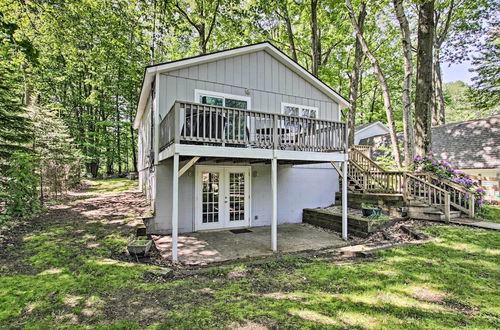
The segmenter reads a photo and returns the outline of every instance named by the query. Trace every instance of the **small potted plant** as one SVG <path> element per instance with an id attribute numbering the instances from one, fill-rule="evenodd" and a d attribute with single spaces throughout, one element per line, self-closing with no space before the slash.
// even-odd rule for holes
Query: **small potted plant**
<path id="1" fill-rule="evenodd" d="M 361 208 L 362 206 L 362 213 L 364 217 L 369 217 L 380 216 L 381 212 L 381 208 L 380 207 L 369 204 L 362 203 Z"/>

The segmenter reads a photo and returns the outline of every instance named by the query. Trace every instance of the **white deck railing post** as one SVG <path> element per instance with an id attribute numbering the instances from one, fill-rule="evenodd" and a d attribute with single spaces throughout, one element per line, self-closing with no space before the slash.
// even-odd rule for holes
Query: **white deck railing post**
<path id="1" fill-rule="evenodd" d="M 178 259 L 178 197 L 179 167 L 179 154 L 175 153 L 173 157 L 173 165 L 172 188 L 172 261 L 177 263 Z"/>
<path id="2" fill-rule="evenodd" d="M 271 172 L 272 196 L 272 213 L 271 234 L 272 252 L 278 252 L 277 243 L 277 158 L 274 157 L 272 160 Z"/>
<path id="3" fill-rule="evenodd" d="M 348 184 L 347 175 L 342 176 L 342 238 L 347 241 L 348 235 L 348 226 L 347 211 L 348 213 L 347 204 L 347 188 Z M 342 171 L 343 173 L 347 173 L 348 160 L 346 159 L 342 164 Z"/>

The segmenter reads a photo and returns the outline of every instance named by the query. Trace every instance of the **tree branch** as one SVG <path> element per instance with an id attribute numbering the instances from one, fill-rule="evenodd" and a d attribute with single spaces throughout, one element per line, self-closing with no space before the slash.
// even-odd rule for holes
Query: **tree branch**
<path id="1" fill-rule="evenodd" d="M 440 48 L 445 39 L 451 24 L 451 19 L 453 14 L 454 6 L 454 0 L 451 0 L 449 10 L 448 10 L 446 19 L 444 27 L 442 31 L 438 36 L 437 34 L 437 30 L 436 33 L 436 44 L 437 48 Z"/>
<path id="2" fill-rule="evenodd" d="M 189 16 L 180 6 L 178 2 L 177 1 L 175 5 L 178 10 L 187 20 L 200 34 L 200 30 L 199 27 L 195 22 L 191 20 Z"/>
<path id="3" fill-rule="evenodd" d="M 218 9 L 220 4 L 220 0 L 217 0 L 217 3 L 215 8 L 214 11 L 212 20 L 210 24 L 209 31 L 205 39 L 205 41 L 207 44 L 210 37 L 216 22 L 217 12 L 218 14 Z"/>

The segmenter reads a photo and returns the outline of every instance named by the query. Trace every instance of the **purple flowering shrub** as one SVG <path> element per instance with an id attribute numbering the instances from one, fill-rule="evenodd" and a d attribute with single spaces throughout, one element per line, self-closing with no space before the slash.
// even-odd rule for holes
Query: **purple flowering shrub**
<path id="1" fill-rule="evenodd" d="M 478 182 L 471 179 L 470 176 L 461 171 L 454 169 L 447 161 L 436 159 L 435 155 L 431 150 L 427 155 L 421 156 L 417 155 L 414 159 L 412 166 L 414 170 L 433 173 L 440 178 L 447 179 L 469 190 L 475 197 L 477 205 L 482 206 L 484 202 L 485 190 L 479 186 Z"/>

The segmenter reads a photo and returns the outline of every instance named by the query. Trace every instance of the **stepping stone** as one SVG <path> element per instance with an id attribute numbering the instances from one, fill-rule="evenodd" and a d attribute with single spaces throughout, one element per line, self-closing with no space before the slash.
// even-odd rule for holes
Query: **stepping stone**
<path id="1" fill-rule="evenodd" d="M 173 269 L 169 268 L 160 268 L 162 269 L 156 269 L 148 270 L 147 269 L 146 274 L 154 277 L 168 278 L 171 278 L 173 275 Z"/>

